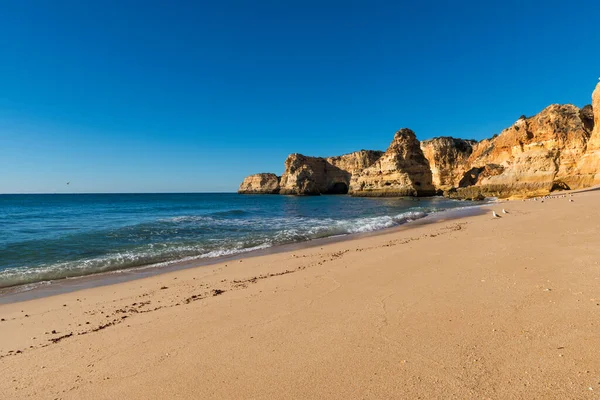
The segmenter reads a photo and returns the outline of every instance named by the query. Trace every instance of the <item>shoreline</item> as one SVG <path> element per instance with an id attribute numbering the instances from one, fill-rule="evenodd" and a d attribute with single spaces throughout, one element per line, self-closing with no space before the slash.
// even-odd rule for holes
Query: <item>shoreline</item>
<path id="1" fill-rule="evenodd" d="M 595 350 L 600 347 L 597 331 L 600 306 L 600 247 L 595 244 L 600 230 L 599 190 L 539 200 L 492 203 L 490 209 L 510 212 L 493 219 L 490 212 L 295 250 L 175 271 L 131 281 L 15 303 L 0 305 L 0 370 L 5 378 L 0 383 L 0 391 L 14 399 L 207 398 L 271 399 L 276 398 L 388 398 L 593 399 L 600 390 L 600 361 Z"/>
<path id="2" fill-rule="evenodd" d="M 408 229 L 425 224 L 432 224 L 445 220 L 450 220 L 483 213 L 482 208 L 496 203 L 492 201 L 485 203 L 435 212 L 418 219 L 398 225 L 369 232 L 344 234 L 297 242 L 277 245 L 261 249 L 252 250 L 231 255 L 187 261 L 175 261 L 91 274 L 46 281 L 41 281 L 0 288 L 0 305 L 24 301 L 73 292 L 95 287 L 108 286 L 186 269 L 205 267 L 229 261 L 235 261 L 240 259 L 275 254 L 321 246 L 326 244 L 352 240 Z"/>

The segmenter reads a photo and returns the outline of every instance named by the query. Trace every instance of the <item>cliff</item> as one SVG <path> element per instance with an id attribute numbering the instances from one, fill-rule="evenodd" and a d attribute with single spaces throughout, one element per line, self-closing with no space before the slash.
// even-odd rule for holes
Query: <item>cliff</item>
<path id="1" fill-rule="evenodd" d="M 445 190 L 457 186 L 467 169 L 468 160 L 473 151 L 473 147 L 477 145 L 477 141 L 469 140 L 457 139 L 450 137 L 439 137 L 428 140 L 422 141 L 420 146 L 426 159 L 428 160 L 432 175 L 432 182 L 436 189 Z"/>
<path id="2" fill-rule="evenodd" d="M 473 151 L 466 163 L 468 169 L 458 183 L 458 189 L 447 192 L 450 197 L 464 197 L 469 198 L 485 196 L 507 197 L 514 196 L 531 196 L 544 195 L 557 188 L 579 188 L 581 184 L 577 164 L 586 151 L 586 144 L 590 135 L 589 122 L 580 109 L 572 105 L 551 105 L 535 116 L 528 118 L 522 117 L 499 135 L 481 142 L 474 146 Z"/>
<path id="3" fill-rule="evenodd" d="M 275 193 L 300 195 L 349 193 L 356 196 L 427 196 L 443 190 L 446 196 L 454 198 L 479 199 L 486 197 L 523 197 L 544 195 L 559 189 L 577 189 L 600 184 L 600 83 L 592 94 L 592 104 L 580 109 L 573 105 L 551 105 L 532 117 L 522 116 L 511 126 L 492 138 L 478 142 L 447 137 L 439 137 L 420 143 L 411 129 L 400 129 L 385 153 L 365 150 L 337 157 L 323 158 L 292 154 L 285 160 L 285 171 L 280 180 L 273 174 L 259 174 L 248 177 L 240 187 L 240 193 Z"/>
<path id="4" fill-rule="evenodd" d="M 579 187 L 586 187 L 600 184 L 600 83 L 598 83 L 592 95 L 593 124 L 588 121 L 588 124 L 591 128 L 592 132 L 588 141 L 586 151 L 577 166 L 579 174 Z M 588 119 L 589 119 L 589 115 L 586 114 Z"/>
<path id="5" fill-rule="evenodd" d="M 269 173 L 260 173 L 258 174 L 251 175 L 245 178 L 238 189 L 238 193 L 243 194 L 275 194 L 279 193 L 280 189 L 279 184 L 279 178 L 275 174 Z"/>
<path id="6" fill-rule="evenodd" d="M 318 157 L 310 157 L 299 154 L 292 154 L 285 160 L 285 170 L 281 178 L 280 194 L 307 195 L 332 194 L 347 194 L 352 176 L 373 164 L 383 153 L 379 151 L 362 150 L 357 152 L 335 157 L 324 158 Z"/>
<path id="7" fill-rule="evenodd" d="M 393 140 L 386 152 L 371 166 L 352 177 L 350 184 L 350 194 L 357 196 L 424 196 L 436 194 L 432 181 L 432 174 L 427 160 L 423 154 L 420 144 L 412 130 L 405 128 L 396 132 Z"/>

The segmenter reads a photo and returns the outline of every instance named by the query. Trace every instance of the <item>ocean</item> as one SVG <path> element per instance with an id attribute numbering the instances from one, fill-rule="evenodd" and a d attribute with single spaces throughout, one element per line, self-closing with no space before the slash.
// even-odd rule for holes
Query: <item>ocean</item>
<path id="1" fill-rule="evenodd" d="M 476 202 L 456 201 L 439 197 L 415 199 L 409 198 L 355 198 L 347 196 L 322 196 L 306 197 L 255 195 L 222 194 L 86 194 L 0 195 L 0 288 L 26 284 L 30 287 L 37 283 L 110 271 L 117 271 L 140 267 L 158 267 L 177 262 L 216 258 L 281 245 L 340 235 L 376 231 L 419 219 L 436 212 L 481 204 Z"/>

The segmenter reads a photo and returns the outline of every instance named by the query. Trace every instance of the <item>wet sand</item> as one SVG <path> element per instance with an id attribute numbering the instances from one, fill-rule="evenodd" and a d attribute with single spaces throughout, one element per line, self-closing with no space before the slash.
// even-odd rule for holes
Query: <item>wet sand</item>
<path id="1" fill-rule="evenodd" d="M 170 272 L 141 279 L 0 306 L 0 391 L 4 398 L 79 399 L 220 398 L 225 399 L 370 398 L 597 399 L 600 392 L 600 246 L 597 241 L 600 231 L 600 192 L 592 191 L 540 201 L 510 201 L 491 206 L 502 218 L 492 218 L 491 212 L 365 237 Z"/>
<path id="2" fill-rule="evenodd" d="M 107 272 L 50 281 L 0 288 L 0 305 L 67 293 L 84 289 L 114 284 L 181 270 L 185 269 L 230 262 L 241 259 L 293 251 L 314 247 L 319 247 L 327 244 L 401 231 L 412 228 L 416 226 L 481 214 L 487 212 L 487 206 L 492 203 L 483 203 L 481 204 L 447 210 L 430 214 L 422 218 L 393 227 L 369 232 L 339 235 L 271 247 L 222 257 L 199 259 L 194 261 L 172 262 Z"/>

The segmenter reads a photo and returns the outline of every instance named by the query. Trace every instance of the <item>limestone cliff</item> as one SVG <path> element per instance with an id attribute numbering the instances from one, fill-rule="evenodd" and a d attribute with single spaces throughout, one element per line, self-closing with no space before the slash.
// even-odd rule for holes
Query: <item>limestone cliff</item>
<path id="1" fill-rule="evenodd" d="M 592 95 L 593 123 L 587 123 L 591 126 L 592 132 L 587 144 L 586 152 L 578 163 L 577 168 L 578 168 L 579 178 L 578 187 L 586 187 L 600 184 L 600 83 L 598 83 Z"/>
<path id="2" fill-rule="evenodd" d="M 383 153 L 379 151 L 362 150 L 357 152 L 335 157 L 326 158 L 305 156 L 300 154 L 292 154 L 285 160 L 285 171 L 281 178 L 281 194 L 305 195 L 334 194 L 347 194 L 352 176 L 373 164 Z"/>
<path id="3" fill-rule="evenodd" d="M 432 175 L 432 181 L 436 189 L 446 190 L 457 186 L 467 169 L 467 162 L 477 142 L 472 140 L 457 139 L 450 137 L 440 137 L 422 141 L 420 146 L 426 159 L 428 160 Z"/>
<path id="4" fill-rule="evenodd" d="M 278 194 L 280 189 L 279 184 L 279 178 L 275 174 L 269 173 L 260 173 L 246 177 L 238 189 L 238 193 L 243 194 Z"/>
<path id="5" fill-rule="evenodd" d="M 423 154 L 420 144 L 412 130 L 405 128 L 396 132 L 393 140 L 386 152 L 371 166 L 352 177 L 350 184 L 350 194 L 357 196 L 424 196 L 436 194 L 432 181 L 432 174 L 427 160 Z"/>
<path id="6" fill-rule="evenodd" d="M 586 144 L 590 135 L 589 122 L 580 109 L 572 105 L 551 105 L 535 116 L 530 118 L 521 117 L 518 121 L 499 135 L 476 144 L 466 164 L 468 168 L 459 182 L 457 190 L 447 193 L 452 197 L 476 197 L 478 193 L 487 196 L 507 197 L 512 196 L 531 196 L 548 194 L 553 188 L 576 188 L 581 186 L 581 179 L 579 175 L 577 164 L 586 151 Z"/>
<path id="7" fill-rule="evenodd" d="M 600 184 L 600 83 L 592 94 L 592 105 L 581 108 L 571 105 L 551 105 L 533 117 L 522 117 L 498 135 L 480 142 L 443 137 L 432 139 L 419 143 L 411 129 L 403 129 L 397 132 L 386 153 L 365 150 L 337 157 L 323 158 L 291 154 L 285 162 L 285 171 L 279 182 L 274 174 L 260 174 L 247 177 L 240 187 L 240 193 L 276 193 L 301 195 L 349 193 L 356 196 L 422 196 L 431 195 L 441 188 L 447 196 L 458 198 L 482 198 L 486 196 L 507 197 L 544 195 L 555 189 L 577 189 Z"/>

